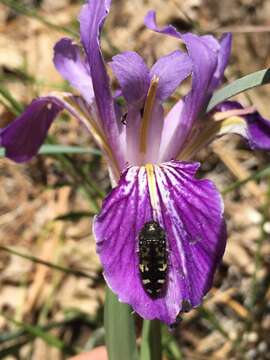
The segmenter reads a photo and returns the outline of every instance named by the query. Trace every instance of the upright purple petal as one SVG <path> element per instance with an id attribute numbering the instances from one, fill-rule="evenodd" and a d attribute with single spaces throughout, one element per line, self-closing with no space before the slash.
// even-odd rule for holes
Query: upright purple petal
<path id="1" fill-rule="evenodd" d="M 183 304 L 189 303 L 191 307 L 199 305 L 203 297 L 211 286 L 214 272 L 222 256 L 225 245 L 226 234 L 223 216 L 223 204 L 220 196 L 212 182 L 208 180 L 197 180 L 194 176 L 199 164 L 173 161 L 159 165 L 152 165 L 154 185 L 149 183 L 146 167 L 130 167 L 124 172 L 117 187 L 108 195 L 103 204 L 101 213 L 95 218 L 93 230 L 97 241 L 97 247 L 104 269 L 104 275 L 109 286 L 118 296 L 121 301 L 129 303 L 138 314 L 147 319 L 159 319 L 171 325 L 182 308 Z M 165 231 L 168 253 L 168 266 L 166 282 L 161 296 L 153 298 L 144 290 L 139 270 L 138 236 L 145 223 L 153 220 L 158 222 Z M 151 198 L 150 189 L 156 185 L 156 203 L 154 208 Z"/>
<path id="2" fill-rule="evenodd" d="M 117 159 L 120 167 L 124 167 L 124 160 L 119 141 L 119 131 L 114 109 L 114 104 L 110 89 L 110 84 L 108 75 L 106 71 L 105 64 L 102 55 L 99 41 L 101 29 L 109 11 L 111 0 L 88 0 L 88 3 L 83 6 L 79 17 L 81 38 L 88 60 L 98 112 L 103 128 Z"/>
<path id="3" fill-rule="evenodd" d="M 187 47 L 188 54 L 192 62 L 192 86 L 191 90 L 185 98 L 183 110 L 181 113 L 181 118 L 175 119 L 177 122 L 177 127 L 169 122 L 165 122 L 164 130 L 167 131 L 165 127 L 170 127 L 177 128 L 168 144 L 167 148 L 163 148 L 162 159 L 169 160 L 176 157 L 183 146 L 190 132 L 194 122 L 199 115 L 204 110 L 210 95 L 210 88 L 212 79 L 217 67 L 218 61 L 218 47 L 214 38 L 210 37 L 200 37 L 190 33 L 180 34 L 174 27 L 170 25 L 163 28 L 159 28 L 156 23 L 155 13 L 151 11 L 147 15 L 145 19 L 145 24 L 151 29 L 159 33 L 172 36 L 181 39 Z"/>
<path id="4" fill-rule="evenodd" d="M 5 148 L 7 157 L 14 161 L 19 163 L 28 161 L 35 155 L 36 155 L 45 138 L 50 127 L 57 114 L 62 110 L 62 106 L 51 97 L 45 97 L 34 100 L 18 118 L 6 127 L 0 130 L 0 145 Z"/>
<path id="5" fill-rule="evenodd" d="M 232 42 L 232 35 L 231 33 L 227 33 L 222 36 L 222 37 L 220 41 L 220 47 L 218 55 L 218 63 L 210 85 L 210 92 L 214 91 L 221 83 L 223 81 L 224 75 L 225 70 L 228 64 L 231 52 Z"/>
<path id="6" fill-rule="evenodd" d="M 224 121 L 220 121 L 221 125 L 217 136 L 224 135 L 230 133 L 236 133 L 246 138 L 248 142 L 251 149 L 270 150 L 270 120 L 262 117 L 258 111 L 249 112 L 247 111 L 245 115 L 245 108 L 239 103 L 235 101 L 225 101 L 217 106 L 214 111 L 224 112 L 224 116 L 228 111 L 228 117 Z M 231 121 L 227 121 L 234 118 L 235 118 L 235 122 Z M 232 115 L 234 110 L 236 110 L 236 114 Z M 239 113 L 239 109 L 241 112 L 243 109 L 243 114 Z M 238 118 L 241 121 L 237 121 Z"/>
<path id="7" fill-rule="evenodd" d="M 130 51 L 114 56 L 113 60 L 110 64 L 111 67 L 120 84 L 122 91 L 123 95 L 129 104 L 139 104 L 139 106 L 143 106 L 143 102 L 147 94 L 150 82 L 149 70 L 143 59 L 135 52 Z"/>
<path id="8" fill-rule="evenodd" d="M 156 32 L 160 32 L 159 33 L 168 35 L 176 38 L 179 39 L 179 32 L 171 25 L 164 26 L 161 30 L 161 28 L 158 28 L 156 21 L 156 15 L 155 11 L 151 10 L 152 11 L 148 11 L 147 15 L 145 17 L 144 21 L 146 26 L 150 29 Z"/>
<path id="9" fill-rule="evenodd" d="M 92 80 L 90 74 L 90 70 L 88 65 L 82 57 L 80 48 L 72 40 L 67 38 L 63 38 L 55 45 L 54 50 L 54 63 L 56 68 L 63 77 L 65 79 L 71 84 L 71 86 L 78 90 L 88 103 L 91 104 L 94 99 L 94 94 Z"/>
<path id="10" fill-rule="evenodd" d="M 150 72 L 151 78 L 155 75 L 159 78 L 157 93 L 157 98 L 161 101 L 165 100 L 174 92 L 181 82 L 191 74 L 192 68 L 192 63 L 189 57 L 186 53 L 179 51 L 175 51 L 171 53 L 158 59 L 156 63 L 152 67 Z"/>

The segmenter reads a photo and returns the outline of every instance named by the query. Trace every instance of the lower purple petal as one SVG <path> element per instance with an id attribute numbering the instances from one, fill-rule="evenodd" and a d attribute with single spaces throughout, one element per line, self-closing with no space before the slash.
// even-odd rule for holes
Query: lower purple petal
<path id="1" fill-rule="evenodd" d="M 45 138 L 50 127 L 57 114 L 62 110 L 62 106 L 51 97 L 42 97 L 44 98 L 39 98 L 33 101 L 20 116 L 9 125 L 6 128 L 0 129 L 0 145 L 5 148 L 6 156 L 14 161 L 21 163 L 30 160 L 35 155 L 36 155 Z"/>
<path id="2" fill-rule="evenodd" d="M 192 307 L 199 305 L 203 297 L 211 286 L 214 272 L 224 252 L 226 234 L 223 216 L 223 204 L 220 195 L 211 181 L 207 180 L 199 180 L 194 177 L 199 165 L 195 163 L 189 163 L 172 161 L 159 165 L 153 165 L 155 181 L 157 192 L 157 209 L 153 210 L 146 167 L 130 167 L 123 174 L 117 187 L 108 195 L 103 204 L 102 211 L 95 219 L 93 228 L 97 243 L 97 247 L 104 269 L 104 275 L 109 286 L 118 295 L 120 300 L 130 304 L 136 312 L 146 319 L 159 319 L 169 324 L 173 323 L 184 305 L 188 303 Z M 138 245 L 138 236 L 145 223 L 153 220 L 158 221 L 161 227 L 165 230 L 168 250 L 168 270 L 165 289 L 162 295 L 156 298 L 151 298 L 143 288 L 139 270 Z M 154 214 L 158 214 L 156 219 Z"/>

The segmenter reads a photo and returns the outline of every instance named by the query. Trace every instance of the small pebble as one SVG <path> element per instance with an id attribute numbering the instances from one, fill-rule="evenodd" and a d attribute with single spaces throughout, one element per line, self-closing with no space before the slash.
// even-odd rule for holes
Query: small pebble
<path id="1" fill-rule="evenodd" d="M 267 343 L 265 341 L 261 341 L 258 345 L 258 346 L 257 348 L 260 353 L 265 353 L 267 351 L 268 347 Z"/>
<path id="2" fill-rule="evenodd" d="M 251 333 L 247 334 L 247 341 L 251 343 L 254 343 L 258 341 L 258 334 L 255 332 L 249 332 Z"/>
<path id="3" fill-rule="evenodd" d="M 246 354 L 245 358 L 248 360 L 254 360 L 259 358 L 257 356 L 258 354 L 256 349 L 250 349 Z"/>
<path id="4" fill-rule="evenodd" d="M 265 233 L 270 234 L 270 222 L 268 221 L 263 224 L 263 229 Z"/>

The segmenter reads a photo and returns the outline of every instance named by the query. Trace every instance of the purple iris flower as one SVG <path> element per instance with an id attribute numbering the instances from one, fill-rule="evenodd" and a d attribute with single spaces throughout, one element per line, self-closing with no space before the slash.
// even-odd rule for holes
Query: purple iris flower
<path id="1" fill-rule="evenodd" d="M 185 44 L 187 52 L 177 50 L 160 58 L 149 70 L 142 58 L 135 52 L 126 52 L 115 56 L 109 64 L 121 88 L 113 95 L 99 43 L 100 32 L 110 7 L 110 0 L 90 0 L 82 8 L 79 19 L 81 39 L 83 50 L 70 39 L 64 38 L 57 43 L 54 50 L 54 64 L 61 74 L 81 95 L 55 93 L 34 100 L 19 117 L 8 126 L 0 130 L 0 145 L 6 148 L 6 156 L 17 162 L 26 162 L 36 155 L 53 121 L 61 110 L 67 110 L 88 129 L 106 157 L 114 188 L 104 201 L 101 212 L 94 219 L 93 229 L 107 284 L 118 296 L 120 301 L 130 304 L 136 312 L 146 319 L 159 319 L 170 325 L 174 322 L 179 312 L 198 305 L 211 286 L 214 272 L 222 257 L 225 248 L 226 236 L 222 199 L 214 184 L 209 180 L 199 180 L 195 176 L 200 164 L 190 161 L 199 150 L 217 137 L 229 132 L 237 133 L 246 138 L 251 148 L 270 149 L 270 122 L 262 117 L 253 107 L 244 109 L 239 103 L 226 101 L 209 113 L 205 110 L 213 92 L 221 83 L 231 50 L 231 34 L 225 34 L 219 42 L 212 36 L 198 36 L 190 33 L 180 34 L 171 25 L 160 29 L 156 24 L 154 12 L 149 12 L 145 19 L 146 26 L 158 33 L 175 37 Z M 191 90 L 165 114 L 163 104 L 181 83 L 190 75 L 192 79 Z M 125 98 L 125 106 L 119 106 L 118 96 Z"/>

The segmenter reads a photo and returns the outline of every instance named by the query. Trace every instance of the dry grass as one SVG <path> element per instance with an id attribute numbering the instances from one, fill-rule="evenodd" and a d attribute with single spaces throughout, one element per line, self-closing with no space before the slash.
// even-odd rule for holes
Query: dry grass
<path id="1" fill-rule="evenodd" d="M 51 333 L 60 338 L 73 349 L 90 347 L 103 341 L 101 314 L 104 297 L 104 285 L 101 278 L 101 267 L 95 252 L 95 246 L 88 216 L 74 221 L 55 221 L 58 216 L 77 211 L 90 211 L 92 206 L 78 183 L 61 165 L 57 159 L 39 157 L 26 165 L 16 165 L 6 160 L 0 159 L 0 244 L 16 250 L 71 269 L 81 269 L 89 274 L 90 278 L 79 278 L 30 261 L 5 251 L 0 251 L 0 310 L 4 316 L 0 316 L 0 351 L 16 342 L 29 339 L 29 334 L 8 342 L 3 340 L 4 336 L 15 332 L 19 329 L 9 318 L 15 318 L 21 322 L 34 324 L 41 327 L 53 322 L 62 322 L 72 316 L 71 322 L 54 328 Z M 228 225 L 228 244 L 222 265 L 217 273 L 214 286 L 201 308 L 188 313 L 175 333 L 184 359 L 270 359 L 270 305 L 269 274 L 270 260 L 269 177 L 256 182 L 250 182 L 225 195 L 225 206 Z M 235 33 L 233 53 L 227 75 L 230 80 L 269 65 L 269 54 L 270 38 L 267 33 L 257 31 L 257 26 L 269 26 L 270 7 L 268 1 L 232 0 L 228 1 L 206 0 L 167 1 L 163 0 L 114 0 L 111 14 L 106 25 L 103 46 L 107 59 L 116 51 L 138 50 L 151 64 L 158 56 L 176 48 L 177 42 L 151 33 L 143 28 L 143 17 L 148 9 L 155 8 L 158 12 L 160 23 L 172 22 L 182 30 L 193 29 L 202 32 L 224 28 L 230 30 L 242 26 L 252 26 L 252 33 Z M 27 103 L 35 96 L 64 85 L 52 64 L 52 46 L 63 34 L 33 18 L 17 15 L 4 5 L 0 5 L 0 75 L 3 82 L 19 102 Z M 251 152 L 239 138 L 222 138 L 200 154 L 199 160 L 203 162 L 202 171 L 203 176 L 213 179 L 221 191 L 236 180 L 240 180 L 269 164 L 269 154 Z M 43 0 L 36 10 L 39 15 L 60 26 L 67 26 L 74 21 L 81 5 L 76 1 L 63 0 L 59 1 Z M 62 119 L 53 126 L 52 132 L 62 144 L 94 144 L 73 119 Z M 65 359 L 65 352 L 50 345 L 39 338 L 32 340 L 20 348 L 18 359 Z M 79 165 L 88 164 L 89 177 L 99 183 L 102 190 L 106 191 L 109 185 L 104 164 L 98 157 L 76 156 L 76 161 Z M 245 104 L 254 103 L 264 115 L 270 117 L 268 87 L 239 96 Z M 1 104 L 1 125 L 10 120 L 13 115 Z M 15 352 L 1 358 L 13 359 Z M 101 199 L 94 194 L 96 200 L 100 205 Z M 170 359 L 168 347 L 166 355 Z"/>

